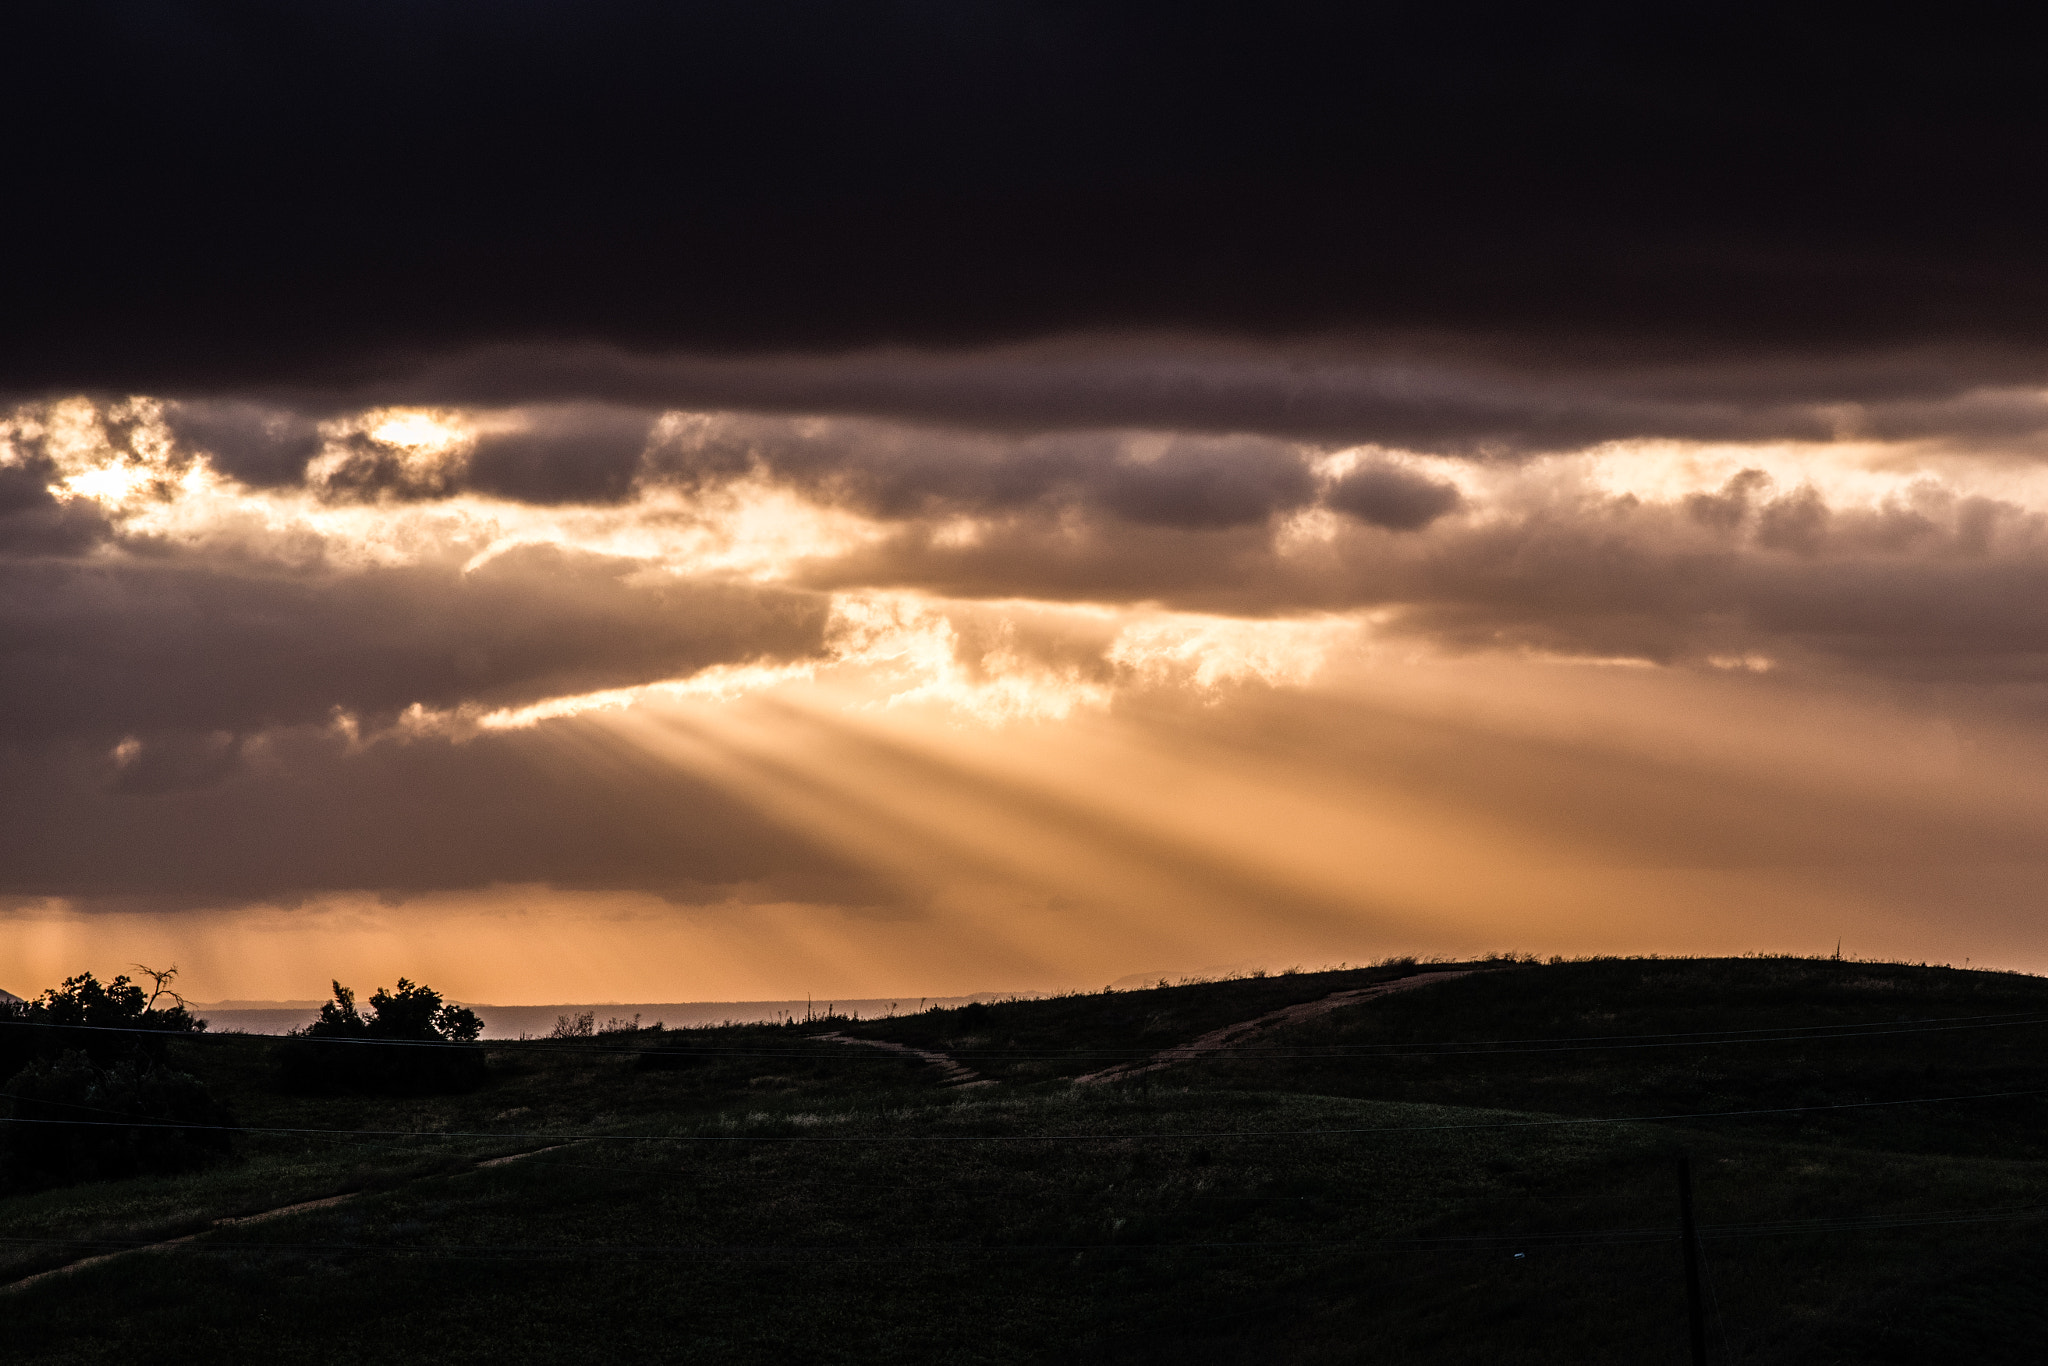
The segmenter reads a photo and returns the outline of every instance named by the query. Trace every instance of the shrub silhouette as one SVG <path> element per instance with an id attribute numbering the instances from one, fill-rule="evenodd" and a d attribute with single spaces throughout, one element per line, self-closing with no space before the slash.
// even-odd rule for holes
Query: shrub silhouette
<path id="1" fill-rule="evenodd" d="M 148 991 L 123 974 L 104 985 L 91 972 L 75 975 L 30 1001 L 9 1003 L 0 1014 L 0 1108 L 11 1121 L 0 1135 L 0 1184 L 21 1187 L 192 1168 L 227 1154 L 231 1136 L 224 1127 L 181 1129 L 175 1125 L 224 1126 L 233 1122 L 196 1078 L 167 1066 L 166 1045 L 170 1037 L 202 1031 L 207 1023 L 194 1017 L 169 985 L 178 974 L 175 966 L 165 970 L 139 969 L 154 985 Z"/>
<path id="2" fill-rule="evenodd" d="M 558 1016 L 555 1026 L 547 1037 L 554 1039 L 567 1039 L 590 1038 L 594 1032 L 594 1012 L 585 1012 L 573 1017 L 565 1015 Z"/>
<path id="3" fill-rule="evenodd" d="M 0 1090 L 10 1122 L 0 1137 L 0 1171 L 7 1186 L 24 1187 L 192 1169 L 227 1156 L 234 1120 L 196 1078 L 138 1054 L 101 1067 L 83 1050 L 67 1050 L 52 1058 L 37 1059 L 21 1070 Z"/>
<path id="4" fill-rule="evenodd" d="M 138 1055 L 160 1061 L 167 1036 L 204 1031 L 207 1022 L 192 1016 L 181 998 L 168 989 L 178 970 L 175 966 L 165 970 L 139 969 L 154 982 L 154 991 L 146 991 L 123 974 L 104 985 L 90 972 L 75 975 L 31 1000 L 0 1005 L 0 1080 L 10 1077 L 37 1059 L 49 1059 L 69 1050 L 81 1051 L 97 1066 L 105 1067 Z M 167 996 L 172 1004 L 157 1005 Z"/>
<path id="5" fill-rule="evenodd" d="M 324 1004 L 316 1022 L 302 1031 L 308 1037 L 369 1038 L 424 1042 L 474 1043 L 482 1031 L 483 1021 L 466 1007 L 444 1004 L 441 994 L 422 984 L 415 984 L 401 977 L 395 990 L 378 989 L 371 997 L 371 1016 L 365 1019 L 356 1008 L 354 991 L 333 981 L 334 1000 Z"/>
<path id="6" fill-rule="evenodd" d="M 285 1083 L 296 1090 L 354 1090 L 401 1094 L 422 1094 L 467 1089 L 485 1080 L 486 1066 L 479 1038 L 484 1022 L 466 1007 L 445 1004 L 439 992 L 401 977 L 393 990 L 378 989 L 370 998 L 370 1015 L 360 1013 L 353 990 L 333 981 L 333 1000 L 324 1004 L 316 1021 L 293 1034 L 279 1049 L 280 1070 Z"/>

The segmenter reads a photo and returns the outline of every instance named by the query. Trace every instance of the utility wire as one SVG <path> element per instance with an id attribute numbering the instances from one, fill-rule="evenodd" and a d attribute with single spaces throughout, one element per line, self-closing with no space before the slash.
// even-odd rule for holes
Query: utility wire
<path id="1" fill-rule="evenodd" d="M 1244 1044 L 1227 1045 L 1213 1052 L 1238 1057 L 1315 1059 L 1416 1054 L 1436 1056 L 1710 1046 L 1728 1044 L 1820 1041 L 1961 1030 L 2021 1027 L 2048 1023 L 2048 1012 L 2009 1012 L 1997 1014 L 1919 1019 L 1598 1036 L 1570 1036 L 1474 1041 L 1446 1040 L 1370 1043 L 1284 1051 Z M 472 1043 L 305 1035 L 258 1035 L 47 1023 L 37 1020 L 0 1018 L 0 1026 L 110 1034 L 148 1035 L 169 1040 L 288 1039 L 298 1043 L 363 1048 L 408 1048 L 517 1047 L 534 1051 L 686 1057 L 759 1057 L 877 1062 L 910 1060 L 881 1052 L 860 1053 L 841 1047 L 727 1047 L 699 1045 L 674 1049 L 661 1049 L 659 1040 L 684 1030 L 665 1031 L 648 1045 L 622 1046 L 550 1039 L 480 1040 Z M 948 1057 L 970 1059 L 1075 1059 L 1100 1058 L 1177 1060 L 1210 1056 L 1187 1045 L 1125 1048 L 946 1049 Z"/>
<path id="2" fill-rule="evenodd" d="M 848 1135 L 557 1133 L 513 1131 L 456 1131 L 205 1124 L 134 1120 L 99 1121 L 0 1117 L 0 1124 L 153 1129 L 378 1138 L 423 1138 L 540 1141 L 648 1141 L 705 1144 L 739 1143 L 848 1144 L 1013 1142 L 1115 1142 L 1149 1140 L 1303 1138 L 1520 1129 L 1743 1118 L 2031 1097 L 2048 1094 L 2048 1087 L 2023 1090 L 1814 1105 L 1620 1116 L 1556 1117 L 1525 1120 L 1414 1125 L 1255 1130 L 1058 1134 L 910 1134 Z"/>

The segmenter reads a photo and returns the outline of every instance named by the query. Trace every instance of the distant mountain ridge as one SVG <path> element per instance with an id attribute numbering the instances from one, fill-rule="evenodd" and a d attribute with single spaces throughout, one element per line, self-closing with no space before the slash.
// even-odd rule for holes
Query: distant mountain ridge
<path id="1" fill-rule="evenodd" d="M 485 1020 L 484 1038 L 509 1039 L 550 1033 L 559 1019 L 592 1015 L 594 1027 L 601 1028 L 614 1019 L 624 1024 L 638 1017 L 643 1027 L 658 1022 L 674 1027 L 770 1022 L 831 1013 L 868 1019 L 913 1012 L 935 1006 L 950 1008 L 976 1002 L 1035 999 L 1040 993 L 983 992 L 957 996 L 842 999 L 821 997 L 755 1001 L 562 1003 L 521 1006 L 504 1006 L 462 1001 Z M 264 1001 L 236 999 L 211 1003 L 187 1002 L 189 1010 L 208 1021 L 212 1029 L 260 1034 L 283 1033 L 312 1021 L 323 1001 Z"/>
<path id="2" fill-rule="evenodd" d="M 300 1009 L 316 1011 L 325 1003 L 324 999 L 316 1000 L 226 999 L 213 1002 L 186 1001 L 187 1007 L 194 1011 L 217 1010 L 223 1011 L 242 1010 L 295 1010 Z"/>

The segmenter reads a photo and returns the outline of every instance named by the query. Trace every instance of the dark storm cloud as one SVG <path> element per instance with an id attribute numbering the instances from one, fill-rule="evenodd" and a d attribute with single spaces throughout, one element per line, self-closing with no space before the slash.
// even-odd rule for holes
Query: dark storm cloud
<path id="1" fill-rule="evenodd" d="M 1312 502 L 1317 492 L 1307 449 L 1266 438 L 1106 432 L 1065 432 L 1033 437 L 921 428 L 870 421 L 822 421 L 721 414 L 683 423 L 649 452 L 648 477 L 696 487 L 753 473 L 803 490 L 817 499 L 885 519 L 1008 512 L 1040 505 L 1104 511 L 1142 526 L 1217 527 L 1255 524 Z"/>
<path id="2" fill-rule="evenodd" d="M 642 456 L 648 446 L 653 419 L 650 414 L 595 407 L 545 408 L 530 413 L 523 430 L 481 436 L 467 466 L 467 485 L 481 492 L 529 502 L 611 502 L 628 496 L 641 469 Z"/>
<path id="3" fill-rule="evenodd" d="M 285 406 L 229 399 L 170 403 L 165 408 L 165 423 L 181 446 L 207 452 L 219 470 L 245 483 L 259 487 L 296 483 L 302 478 L 305 465 L 323 446 L 316 419 Z"/>
<path id="4" fill-rule="evenodd" d="M 1921 440 L 2035 456 L 2048 452 L 2048 355 L 1955 346 L 1826 356 L 1775 351 L 1751 357 L 1661 356 L 1647 346 L 1621 354 L 1575 353 L 1569 344 L 1538 349 L 1457 337 L 1358 338 L 1252 344 L 1153 335 L 1065 339 L 969 351 L 872 351 L 824 358 L 647 356 L 598 347 L 498 347 L 432 360 L 380 381 L 334 392 L 290 391 L 291 401 L 336 410 L 386 401 L 495 407 L 594 398 L 613 405 L 868 415 L 1011 433 L 1117 428 L 1260 434 L 1334 444 L 1372 443 L 1477 458 L 1514 458 L 1633 438 L 1739 441 Z"/>
<path id="5" fill-rule="evenodd" d="M 286 730 L 250 747 L 242 760 L 197 782 L 108 784 L 106 758 L 82 746 L 51 745 L 29 752 L 0 748 L 0 897 L 65 896 L 80 904 L 148 908 L 296 899 L 336 889 L 371 889 L 400 894 L 528 881 L 580 889 L 654 891 L 682 901 L 718 900 L 735 892 L 753 899 L 805 899 L 854 905 L 895 898 L 870 875 L 739 806 L 724 792 L 669 765 L 650 763 L 585 730 L 572 739 L 559 730 L 482 736 L 465 744 L 384 742 L 353 751 L 333 734 Z M 187 761 L 203 761 L 208 740 L 188 741 Z"/>
<path id="6" fill-rule="evenodd" d="M 919 524 L 808 573 L 818 588 L 885 583 L 951 596 L 1083 602 L 1149 602 L 1180 610 L 1255 617 L 1375 610 L 1382 630 L 1451 650 L 1532 649 L 1571 657 L 1632 659 L 1691 668 L 1756 656 L 1777 664 L 1941 684 L 2048 684 L 2048 522 L 2013 504 L 1927 486 L 1882 504 L 1833 506 L 1814 487 L 1780 487 L 1753 470 L 1706 497 L 1659 504 L 1624 496 L 1540 491 L 1489 498 L 1480 517 L 1445 517 L 1419 532 L 1345 519 L 1329 540 L 1285 545 L 1267 525 L 1206 529 L 1082 523 L 1037 512 L 994 522 L 971 544 L 950 543 Z M 1368 467 L 1368 478 L 1418 476 Z"/>
<path id="7" fill-rule="evenodd" d="M 2048 682 L 2048 544 L 2040 515 L 1988 499 L 1928 494 L 1917 506 L 1831 507 L 1817 489 L 1770 490 L 1736 526 L 1708 529 L 1669 508 L 1609 508 L 1605 516 L 1543 517 L 1462 532 L 1402 576 L 1402 628 L 1441 642 L 1478 648 L 1523 645 L 1570 654 L 1635 657 L 1679 665 L 1756 654 L 1784 664 L 1935 684 L 2038 686 Z"/>
<path id="8" fill-rule="evenodd" d="M 0 562 L 0 618 L 9 664 L 0 681 L 0 735 L 19 742 L 77 733 L 109 747 L 132 733 L 144 741 L 114 779 L 129 791 L 211 782 L 253 733 L 323 721 L 336 706 L 380 725 L 405 707 L 501 706 L 684 675 L 709 664 L 814 654 L 823 648 L 826 591 L 912 588 L 955 598 L 1137 604 L 1257 617 L 1373 609 L 1394 629 L 1463 649 L 1502 646 L 1686 664 L 1749 652 L 1891 674 L 1969 678 L 2031 679 L 2048 647 L 2029 594 L 2048 591 L 2039 515 L 1926 477 L 1878 503 L 1832 503 L 1821 491 L 1742 470 L 1717 489 L 1652 503 L 1588 490 L 1577 462 L 1498 464 L 1475 471 L 1469 494 L 1420 463 L 1368 449 L 1330 479 L 1316 448 L 1267 438 L 1122 431 L 985 432 L 859 419 L 668 413 L 569 406 L 482 414 L 482 437 L 465 461 L 429 462 L 418 486 L 377 485 L 371 476 L 399 457 L 343 420 L 319 457 L 324 496 L 441 498 L 483 483 L 543 500 L 653 493 L 646 507 L 617 502 L 618 531 L 679 516 L 670 492 L 718 510 L 732 489 L 763 481 L 818 505 L 878 520 L 877 539 L 846 546 L 794 543 L 777 570 L 797 576 L 793 590 L 736 587 L 669 573 L 659 565 L 529 545 L 459 572 L 481 539 L 404 567 L 350 567 L 347 531 L 320 552 L 244 549 L 231 532 L 187 548 L 123 532 L 91 557 L 32 550 Z M 114 535 L 107 524 L 22 491 L 28 519 L 76 515 L 90 535 Z M 1291 514 L 1321 507 L 1337 516 L 1296 521 Z M 451 509 L 460 518 L 497 516 L 486 507 Z"/>
<path id="9" fill-rule="evenodd" d="M 437 467 L 424 483 L 397 455 L 359 430 L 323 434 L 320 421 L 348 410 L 329 407 L 306 410 L 276 401 L 201 399 L 165 403 L 164 423 L 184 451 L 207 453 L 216 469 L 254 487 L 273 487 L 300 483 L 315 456 L 334 456 L 321 483 L 332 493 L 362 497 L 433 497 L 461 487 L 520 501 L 539 503 L 616 501 L 630 493 L 655 419 L 654 413 L 592 404 L 526 406 L 513 428 L 483 431 L 461 466 Z"/>
<path id="10" fill-rule="evenodd" d="M 1267 337 L 1387 329 L 1692 356 L 1970 342 L 2041 354 L 2048 320 L 2048 189 L 2031 174 L 2044 126 L 2034 17 L 2022 8 L 1963 5 L 1896 24 L 1846 23 L 1830 11 L 1748 3 L 1708 6 L 1276 3 L 1243 7 L 1147 2 L 833 5 L 810 0 L 720 3 L 350 0 L 231 9 L 190 0 L 29 2 L 0 20 L 0 121 L 23 132 L 11 148 L 10 283 L 0 374 L 13 386 L 235 391 L 265 379 L 357 383 L 424 356 L 493 342 L 577 339 L 648 351 L 926 346 L 1124 327 Z"/>
<path id="11" fill-rule="evenodd" d="M 881 421 L 800 419 L 729 413 L 691 415 L 660 425 L 655 413 L 595 405 L 540 406 L 495 414 L 464 457 L 421 463 L 358 428 L 294 450 L 295 471 L 278 459 L 248 457 L 269 431 L 310 422 L 282 410 L 235 405 L 234 423 L 192 421 L 193 409 L 211 418 L 217 405 L 173 403 L 166 423 L 186 444 L 180 455 L 229 451 L 216 462 L 230 473 L 256 466 L 262 483 L 288 483 L 307 478 L 307 458 L 319 454 L 318 489 L 328 498 L 432 500 L 467 491 L 538 504 L 619 502 L 643 487 L 669 485 L 698 492 L 746 476 L 762 476 L 828 504 L 887 519 L 1014 510 L 1040 504 L 1104 509 L 1138 524 L 1201 527 L 1252 524 L 1307 505 L 1317 496 L 1309 448 L 1269 438 L 1088 431 L 1035 435 L 919 427 Z"/>
<path id="12" fill-rule="evenodd" d="M 374 727 L 408 706 L 515 705 L 546 697 L 686 675 L 713 663 L 804 656 L 819 649 L 824 621 L 823 602 L 802 593 L 701 583 L 631 581 L 636 564 L 534 546 L 507 552 L 465 575 L 458 560 L 393 568 L 300 568 L 175 552 L 79 561 L 50 559 L 0 564 L 0 744 L 40 745 L 71 737 L 109 745 L 131 733 L 143 741 L 128 783 L 173 787 L 226 771 L 228 743 L 271 728 L 323 723 L 339 707 Z"/>
<path id="13" fill-rule="evenodd" d="M 1124 462 L 1110 475 L 1104 503 L 1119 516 L 1134 523 L 1193 528 L 1225 527 L 1264 522 L 1275 512 L 1301 507 L 1313 499 L 1316 485 L 1297 454 L 1230 448 L 1211 442 L 1190 452 L 1183 443 L 1152 462 Z"/>
<path id="14" fill-rule="evenodd" d="M 1463 498 L 1456 486 L 1432 479 L 1385 461 L 1368 461 L 1350 471 L 1334 483 L 1326 495 L 1328 505 L 1370 524 L 1393 530 L 1417 530 L 1458 508 Z"/>
<path id="15" fill-rule="evenodd" d="M 149 795 L 210 787 L 236 770 L 241 761 L 242 739 L 228 730 L 207 733 L 179 732 L 152 735 L 147 744 L 138 739 L 127 740 L 111 758 L 115 771 L 110 790 L 126 795 Z"/>
<path id="16" fill-rule="evenodd" d="M 39 462 L 31 461 L 15 465 L 0 465 L 0 577 L 5 577 L 7 557 L 69 555 L 84 551 L 110 534 L 108 523 L 95 504 L 77 502 L 61 503 L 48 492 L 49 470 Z"/>

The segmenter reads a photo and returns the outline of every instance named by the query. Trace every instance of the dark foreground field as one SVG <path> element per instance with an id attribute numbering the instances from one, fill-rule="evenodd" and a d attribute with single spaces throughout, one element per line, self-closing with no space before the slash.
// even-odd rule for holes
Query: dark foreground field
<path id="1" fill-rule="evenodd" d="M 2039 1362 L 2048 1349 L 2048 981 L 2014 975 L 1831 961 L 1748 959 L 1398 966 L 971 1007 L 874 1022 L 740 1027 L 488 1045 L 489 1079 L 479 1090 L 422 1099 L 293 1095 L 277 1088 L 272 1039 L 209 1034 L 170 1045 L 244 1124 L 229 1163 L 200 1172 L 18 1193 L 0 1201 L 0 1358 L 28 1362 L 240 1361 L 1181 1362 L 1677 1363 L 1689 1359 L 1675 1160 L 1691 1154 L 1711 1360 L 1748 1363 Z M 1478 969 L 1253 1035 L 1235 1048 L 1095 1085 L 1072 1080 L 1293 1004 L 1456 965 Z M 908 1055 L 818 1036 L 831 1032 L 950 1054 L 980 1085 Z M 190 1240 L 23 1280 L 81 1258 L 191 1234 Z M 349 1193 L 353 1198 L 249 1223 L 215 1221 Z"/>

